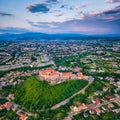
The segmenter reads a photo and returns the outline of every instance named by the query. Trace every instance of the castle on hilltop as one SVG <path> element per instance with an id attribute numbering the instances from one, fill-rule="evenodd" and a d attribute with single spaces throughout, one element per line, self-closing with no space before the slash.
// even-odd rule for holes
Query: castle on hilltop
<path id="1" fill-rule="evenodd" d="M 86 79 L 88 79 L 88 76 L 83 75 L 82 72 L 78 72 L 77 74 L 73 74 L 72 72 L 59 72 L 53 69 L 47 69 L 45 70 L 40 70 L 39 72 L 39 76 L 40 80 L 46 80 L 47 81 L 51 84 L 56 84 L 69 80 Z"/>

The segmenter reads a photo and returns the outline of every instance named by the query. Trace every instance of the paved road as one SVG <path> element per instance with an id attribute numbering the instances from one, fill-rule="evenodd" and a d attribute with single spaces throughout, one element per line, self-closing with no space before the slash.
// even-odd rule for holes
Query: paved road
<path id="1" fill-rule="evenodd" d="M 27 65 L 13 64 L 15 65 L 4 65 L 0 66 L 0 71 L 12 70 L 13 69 L 24 67 L 29 67 L 30 65 L 31 64 Z M 49 61 L 51 62 L 45 63 L 40 63 L 39 66 L 36 67 L 42 67 L 53 64 L 54 66 L 53 62 Z"/>
<path id="2" fill-rule="evenodd" d="M 12 100 L 7 97 L 4 97 L 5 99 L 12 103 L 13 107 L 18 111 L 20 111 L 30 116 L 32 116 L 30 115 L 34 116 L 34 114 L 29 112 L 25 112 L 23 109 L 25 108 L 20 108 L 22 107 L 18 105 L 12 101 L 10 101 Z"/>
<path id="3" fill-rule="evenodd" d="M 120 101 L 120 96 L 115 98 L 114 100 L 99 104 L 98 104 L 97 105 L 92 103 L 92 104 L 90 104 L 87 106 L 88 108 L 85 110 L 95 109 L 102 106 L 102 105 L 106 105 L 116 101 L 115 102 L 118 103 Z M 68 117 L 72 118 L 74 116 L 78 114 L 82 111 L 79 112 L 72 112 L 72 113 L 70 112 L 70 113 L 68 113 L 69 114 Z M 115 111 L 119 111 L 120 109 L 115 110 Z M 114 111 L 114 110 L 113 110 Z"/>
<path id="4" fill-rule="evenodd" d="M 86 88 L 94 81 L 92 80 L 93 81 L 89 81 L 88 85 L 79 91 L 73 94 L 73 95 L 59 103 L 51 107 L 51 110 L 55 110 L 55 109 L 60 107 L 68 103 L 72 98 L 81 93 L 84 93 Z"/>

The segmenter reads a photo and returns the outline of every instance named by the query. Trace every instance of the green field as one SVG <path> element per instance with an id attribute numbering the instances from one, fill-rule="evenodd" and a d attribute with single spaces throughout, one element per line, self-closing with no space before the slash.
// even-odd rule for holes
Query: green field
<path id="1" fill-rule="evenodd" d="M 28 78 L 28 80 L 27 80 L 16 88 L 15 91 L 15 102 L 25 107 L 31 111 L 37 109 L 43 109 L 51 106 L 57 103 L 58 103 L 66 98 L 70 96 L 74 93 L 86 86 L 88 83 L 87 81 L 83 80 L 72 80 L 64 82 L 63 83 L 52 86 L 49 85 L 46 81 L 42 81 L 38 80 L 35 76 Z"/>

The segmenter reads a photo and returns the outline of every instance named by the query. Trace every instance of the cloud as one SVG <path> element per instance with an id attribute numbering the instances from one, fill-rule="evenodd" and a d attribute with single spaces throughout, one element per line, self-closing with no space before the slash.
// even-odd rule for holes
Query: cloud
<path id="1" fill-rule="evenodd" d="M 59 22 L 33 22 L 29 20 L 26 20 L 30 25 L 34 27 L 43 28 L 43 29 L 46 28 L 44 29 L 49 28 L 55 28 L 58 23 L 59 25 Z"/>
<path id="2" fill-rule="evenodd" d="M 82 8 L 86 8 L 88 5 L 88 3 L 85 3 L 81 5 L 74 5 L 69 8 L 70 10 L 74 10 L 75 9 L 76 10 L 80 10 Z"/>
<path id="3" fill-rule="evenodd" d="M 107 3 L 119 3 L 120 1 L 120 0 L 106 0 Z"/>
<path id="4" fill-rule="evenodd" d="M 60 13 L 59 13 L 54 16 L 59 17 L 60 17 L 64 15 L 66 13 L 62 12 Z"/>
<path id="5" fill-rule="evenodd" d="M 0 16 L 13 16 L 13 14 L 2 12 L 0 12 Z"/>
<path id="6" fill-rule="evenodd" d="M 67 5 L 61 5 L 60 8 L 67 8 Z"/>
<path id="7" fill-rule="evenodd" d="M 13 27 L 7 27 L 5 28 L 0 28 L 0 33 L 22 33 L 29 32 L 31 31 L 23 28 Z"/>
<path id="8" fill-rule="evenodd" d="M 47 13 L 51 10 L 50 9 L 53 5 L 58 3 L 58 0 L 46 0 L 46 1 L 39 3 L 31 5 L 29 5 L 25 8 L 32 13 L 36 13 L 39 12 L 43 13 Z"/>
<path id="9" fill-rule="evenodd" d="M 38 4 L 30 5 L 26 7 L 31 13 L 37 13 L 38 12 L 45 13 L 49 12 L 50 9 L 48 5 L 44 3 L 40 3 Z"/>
<path id="10" fill-rule="evenodd" d="M 120 34 L 119 27 L 120 29 L 120 6 L 117 6 L 117 7 L 107 10 L 100 12 L 89 14 L 83 14 L 83 16 L 81 20 L 80 17 L 74 18 L 70 20 L 68 20 L 61 22 L 35 22 L 27 21 L 30 25 L 37 28 L 38 30 L 40 27 L 40 30 L 52 32 L 77 32 L 85 34 L 87 33 L 90 34 L 100 34 L 107 33 L 111 34 L 118 33 Z"/>
<path id="11" fill-rule="evenodd" d="M 47 0 L 46 3 L 58 3 L 58 0 Z"/>
<path id="12" fill-rule="evenodd" d="M 91 16 L 95 16 L 97 20 L 98 19 L 109 20 L 115 21 L 113 20 L 120 19 L 120 6 L 118 6 L 112 9 L 101 12 L 95 13 Z"/>

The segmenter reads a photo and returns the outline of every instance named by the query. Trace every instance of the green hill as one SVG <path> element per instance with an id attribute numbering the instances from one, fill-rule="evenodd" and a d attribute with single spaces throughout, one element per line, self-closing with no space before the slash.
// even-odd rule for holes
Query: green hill
<path id="1" fill-rule="evenodd" d="M 88 84 L 88 82 L 84 80 L 72 80 L 64 82 L 63 83 L 52 86 L 49 85 L 46 81 L 42 81 L 38 80 L 35 76 L 28 78 L 25 82 L 18 86 L 15 91 L 15 102 L 25 107 L 30 110 L 42 109 L 43 108 L 49 107 L 61 101 L 70 96 L 74 93 L 81 89 Z"/>

